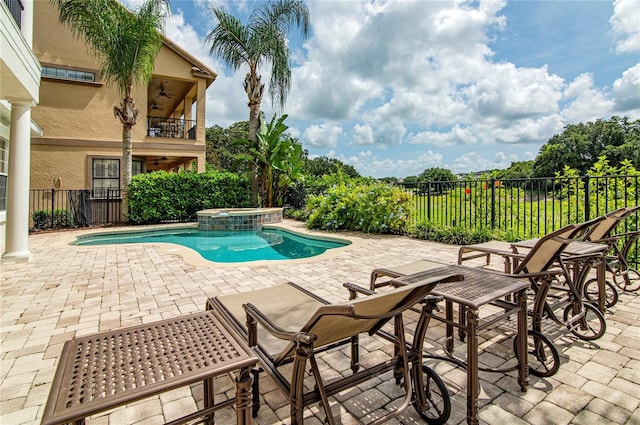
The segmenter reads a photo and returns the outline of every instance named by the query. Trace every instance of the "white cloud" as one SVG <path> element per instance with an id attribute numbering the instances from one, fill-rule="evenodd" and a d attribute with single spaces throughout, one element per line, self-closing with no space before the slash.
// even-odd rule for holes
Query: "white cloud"
<path id="1" fill-rule="evenodd" d="M 613 85 L 613 94 L 616 105 L 616 110 L 624 111 L 635 110 L 635 115 L 640 116 L 640 63 L 623 72 L 622 77 L 616 80 Z"/>
<path id="2" fill-rule="evenodd" d="M 582 74 L 572 81 L 567 87 L 564 93 L 564 98 L 570 102 L 562 111 L 562 115 L 568 123 L 574 123 L 590 121 L 609 115 L 613 108 L 614 104 L 606 95 L 594 86 L 593 77 L 591 74 Z"/>
<path id="3" fill-rule="evenodd" d="M 395 160 L 388 158 L 381 159 L 369 150 L 360 152 L 356 155 L 348 157 L 341 155 L 335 157 L 344 162 L 355 167 L 361 175 L 382 177 L 385 176 L 398 176 L 405 177 L 411 175 L 417 175 L 429 168 L 442 166 L 443 155 L 434 152 L 430 150 L 423 152 L 414 159 L 405 160 L 403 159 Z"/>
<path id="4" fill-rule="evenodd" d="M 616 48 L 616 52 L 621 53 L 630 53 L 640 51 L 640 0 L 614 0 L 614 13 L 610 20 L 613 34 L 617 39 Z"/>
<path id="5" fill-rule="evenodd" d="M 320 125 L 310 125 L 303 133 L 301 139 L 303 145 L 308 145 L 315 148 L 322 148 L 335 147 L 337 144 L 338 137 L 344 132 L 340 126 L 329 124 L 322 124 Z"/>
<path id="6" fill-rule="evenodd" d="M 358 124 L 352 130 L 351 143 L 355 145 L 370 145 L 374 143 L 374 131 L 372 127 Z"/>

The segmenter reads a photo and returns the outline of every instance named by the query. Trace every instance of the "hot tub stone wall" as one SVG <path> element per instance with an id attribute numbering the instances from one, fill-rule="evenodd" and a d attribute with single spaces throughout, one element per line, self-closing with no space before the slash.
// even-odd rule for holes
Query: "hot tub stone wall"
<path id="1" fill-rule="evenodd" d="M 264 224 L 269 224 L 283 221 L 283 214 L 282 209 L 274 211 L 254 213 L 253 211 L 248 211 L 240 215 L 236 212 L 220 215 L 198 215 L 198 230 L 204 230 L 229 231 L 247 231 L 260 230 Z"/>

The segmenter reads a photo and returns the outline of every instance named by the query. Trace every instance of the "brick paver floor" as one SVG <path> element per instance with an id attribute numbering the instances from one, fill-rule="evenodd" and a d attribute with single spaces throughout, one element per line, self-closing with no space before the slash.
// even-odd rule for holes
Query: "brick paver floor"
<path id="1" fill-rule="evenodd" d="M 367 286 L 371 269 L 425 259 L 451 264 L 456 262 L 457 247 L 402 237 L 340 234 L 331 236 L 350 236 L 356 243 L 323 256 L 303 261 L 270 262 L 223 265 L 205 262 L 187 250 L 170 245 L 131 245 L 80 247 L 68 244 L 78 235 L 93 231 L 87 230 L 30 235 L 31 262 L 0 262 L 1 311 L 0 328 L 0 424 L 39 424 L 63 343 L 73 337 L 177 316 L 204 309 L 207 298 L 220 294 L 247 291 L 289 281 L 297 283 L 331 301 L 345 300 L 347 295 L 341 284 L 351 282 Z M 548 378 L 530 377 L 530 390 L 526 393 L 520 392 L 514 373 L 481 373 L 480 421 L 489 424 L 640 424 L 640 301 L 636 294 L 623 293 L 618 304 L 607 312 L 607 333 L 602 339 L 590 342 L 579 340 L 556 327 L 551 336 L 561 353 L 561 368 L 557 374 Z M 201 384 L 182 388 L 92 417 L 87 423 L 106 425 L 163 423 L 195 409 L 203 401 Z M 402 394 L 389 373 L 331 398 L 334 414 L 344 424 L 368 423 L 398 403 Z M 483 350 L 480 361 L 483 366 L 496 367 L 512 361 L 512 330 L 509 323 L 483 333 L 480 343 Z M 465 423 L 466 406 L 465 371 L 448 362 L 428 359 L 443 378 L 452 396 L 451 424 Z M 254 423 L 264 425 L 289 423 L 287 399 L 267 378 L 261 381 L 261 411 Z M 325 367 L 329 361 L 333 368 L 327 375 L 346 373 L 349 365 L 346 353 L 337 352 L 319 362 Z M 389 346 L 373 339 L 362 341 L 364 357 L 379 358 L 389 351 Z M 427 349 L 438 352 L 444 331 L 441 325 L 428 330 Z M 220 398 L 232 395 L 234 386 L 223 377 L 215 386 Z M 396 423 L 409 424 L 424 423 L 411 407 Z M 316 405 L 306 411 L 309 424 L 321 424 L 324 416 Z M 218 424 L 235 424 L 233 409 L 226 409 L 215 416 Z M 287 226 L 301 228 L 301 223 L 287 222 Z M 459 344 L 459 353 L 464 355 L 464 344 Z"/>

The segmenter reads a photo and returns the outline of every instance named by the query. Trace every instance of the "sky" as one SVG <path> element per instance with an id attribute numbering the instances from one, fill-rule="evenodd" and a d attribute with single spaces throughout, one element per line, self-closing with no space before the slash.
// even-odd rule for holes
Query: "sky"
<path id="1" fill-rule="evenodd" d="M 304 41 L 295 26 L 289 34 L 291 57 L 292 84 L 284 110 L 272 106 L 266 87 L 261 109 L 269 120 L 276 114 L 288 114 L 289 134 L 300 141 L 311 157 L 328 156 L 354 166 L 361 175 L 377 177 L 416 175 L 431 167 L 441 167 L 456 173 L 508 168 L 512 162 L 535 159 L 542 145 L 569 125 L 618 115 L 640 120 L 640 0 L 549 1 L 307 0 L 312 33 Z M 165 28 L 165 35 L 219 74 L 207 92 L 206 125 L 227 127 L 236 122 L 248 120 L 249 111 L 243 85 L 246 67 L 235 72 L 211 54 L 204 40 L 217 23 L 210 9 L 212 3 L 241 19 L 243 24 L 259 2 L 242 0 L 170 0 L 172 11 Z M 269 82 L 269 68 L 259 69 L 263 81 Z"/>

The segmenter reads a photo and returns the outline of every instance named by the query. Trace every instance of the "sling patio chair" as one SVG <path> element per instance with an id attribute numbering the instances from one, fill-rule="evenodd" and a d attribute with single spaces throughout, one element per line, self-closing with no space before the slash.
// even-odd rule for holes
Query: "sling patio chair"
<path id="1" fill-rule="evenodd" d="M 640 287 L 640 273 L 629 264 L 628 255 L 633 245 L 640 235 L 640 230 L 614 234 L 614 230 L 618 228 L 625 219 L 640 210 L 640 205 L 629 207 L 623 207 L 606 215 L 606 218 L 595 226 L 584 236 L 583 240 L 596 243 L 603 243 L 609 247 L 606 263 L 607 271 L 611 273 L 614 285 L 610 281 L 606 281 L 607 301 L 607 307 L 614 306 L 618 299 L 618 294 L 616 286 L 624 291 L 637 291 Z M 591 278 L 583 287 L 584 295 L 588 300 L 593 301 L 597 295 L 597 280 Z"/>
<path id="2" fill-rule="evenodd" d="M 352 296 L 355 292 L 372 294 L 338 304 L 331 304 L 292 282 L 245 293 L 215 296 L 207 301 L 207 308 L 217 310 L 231 323 L 239 334 L 247 338 L 248 344 L 257 355 L 261 367 L 289 397 L 291 425 L 303 424 L 303 408 L 320 401 L 326 416 L 326 423 L 335 424 L 328 397 L 392 370 L 398 384 L 402 382 L 406 395 L 395 411 L 386 414 L 370 423 L 381 423 L 399 415 L 412 404 L 423 419 L 430 424 L 446 423 L 451 407 L 448 390 L 438 375 L 423 363 L 423 338 L 418 338 L 411 343 L 406 342 L 403 312 L 423 301 L 423 310 L 416 324 L 414 335 L 423 335 L 428 325 L 425 300 L 435 285 L 460 280 L 460 276 L 450 274 L 433 278 L 426 281 L 378 294 L 351 284 L 345 284 Z M 324 381 L 315 354 L 344 345 L 351 345 L 351 372 L 345 377 Z M 386 361 L 363 369 L 359 363 L 359 335 L 365 333 L 394 343 L 393 356 Z M 257 416 L 259 405 L 259 371 L 255 370 L 253 386 L 253 416 Z M 314 381 L 313 385 L 304 385 L 308 361 Z M 393 318 L 393 333 L 382 328 Z M 322 363 L 331 366 L 331 356 L 325 356 Z M 290 380 L 284 376 L 290 372 Z"/>

